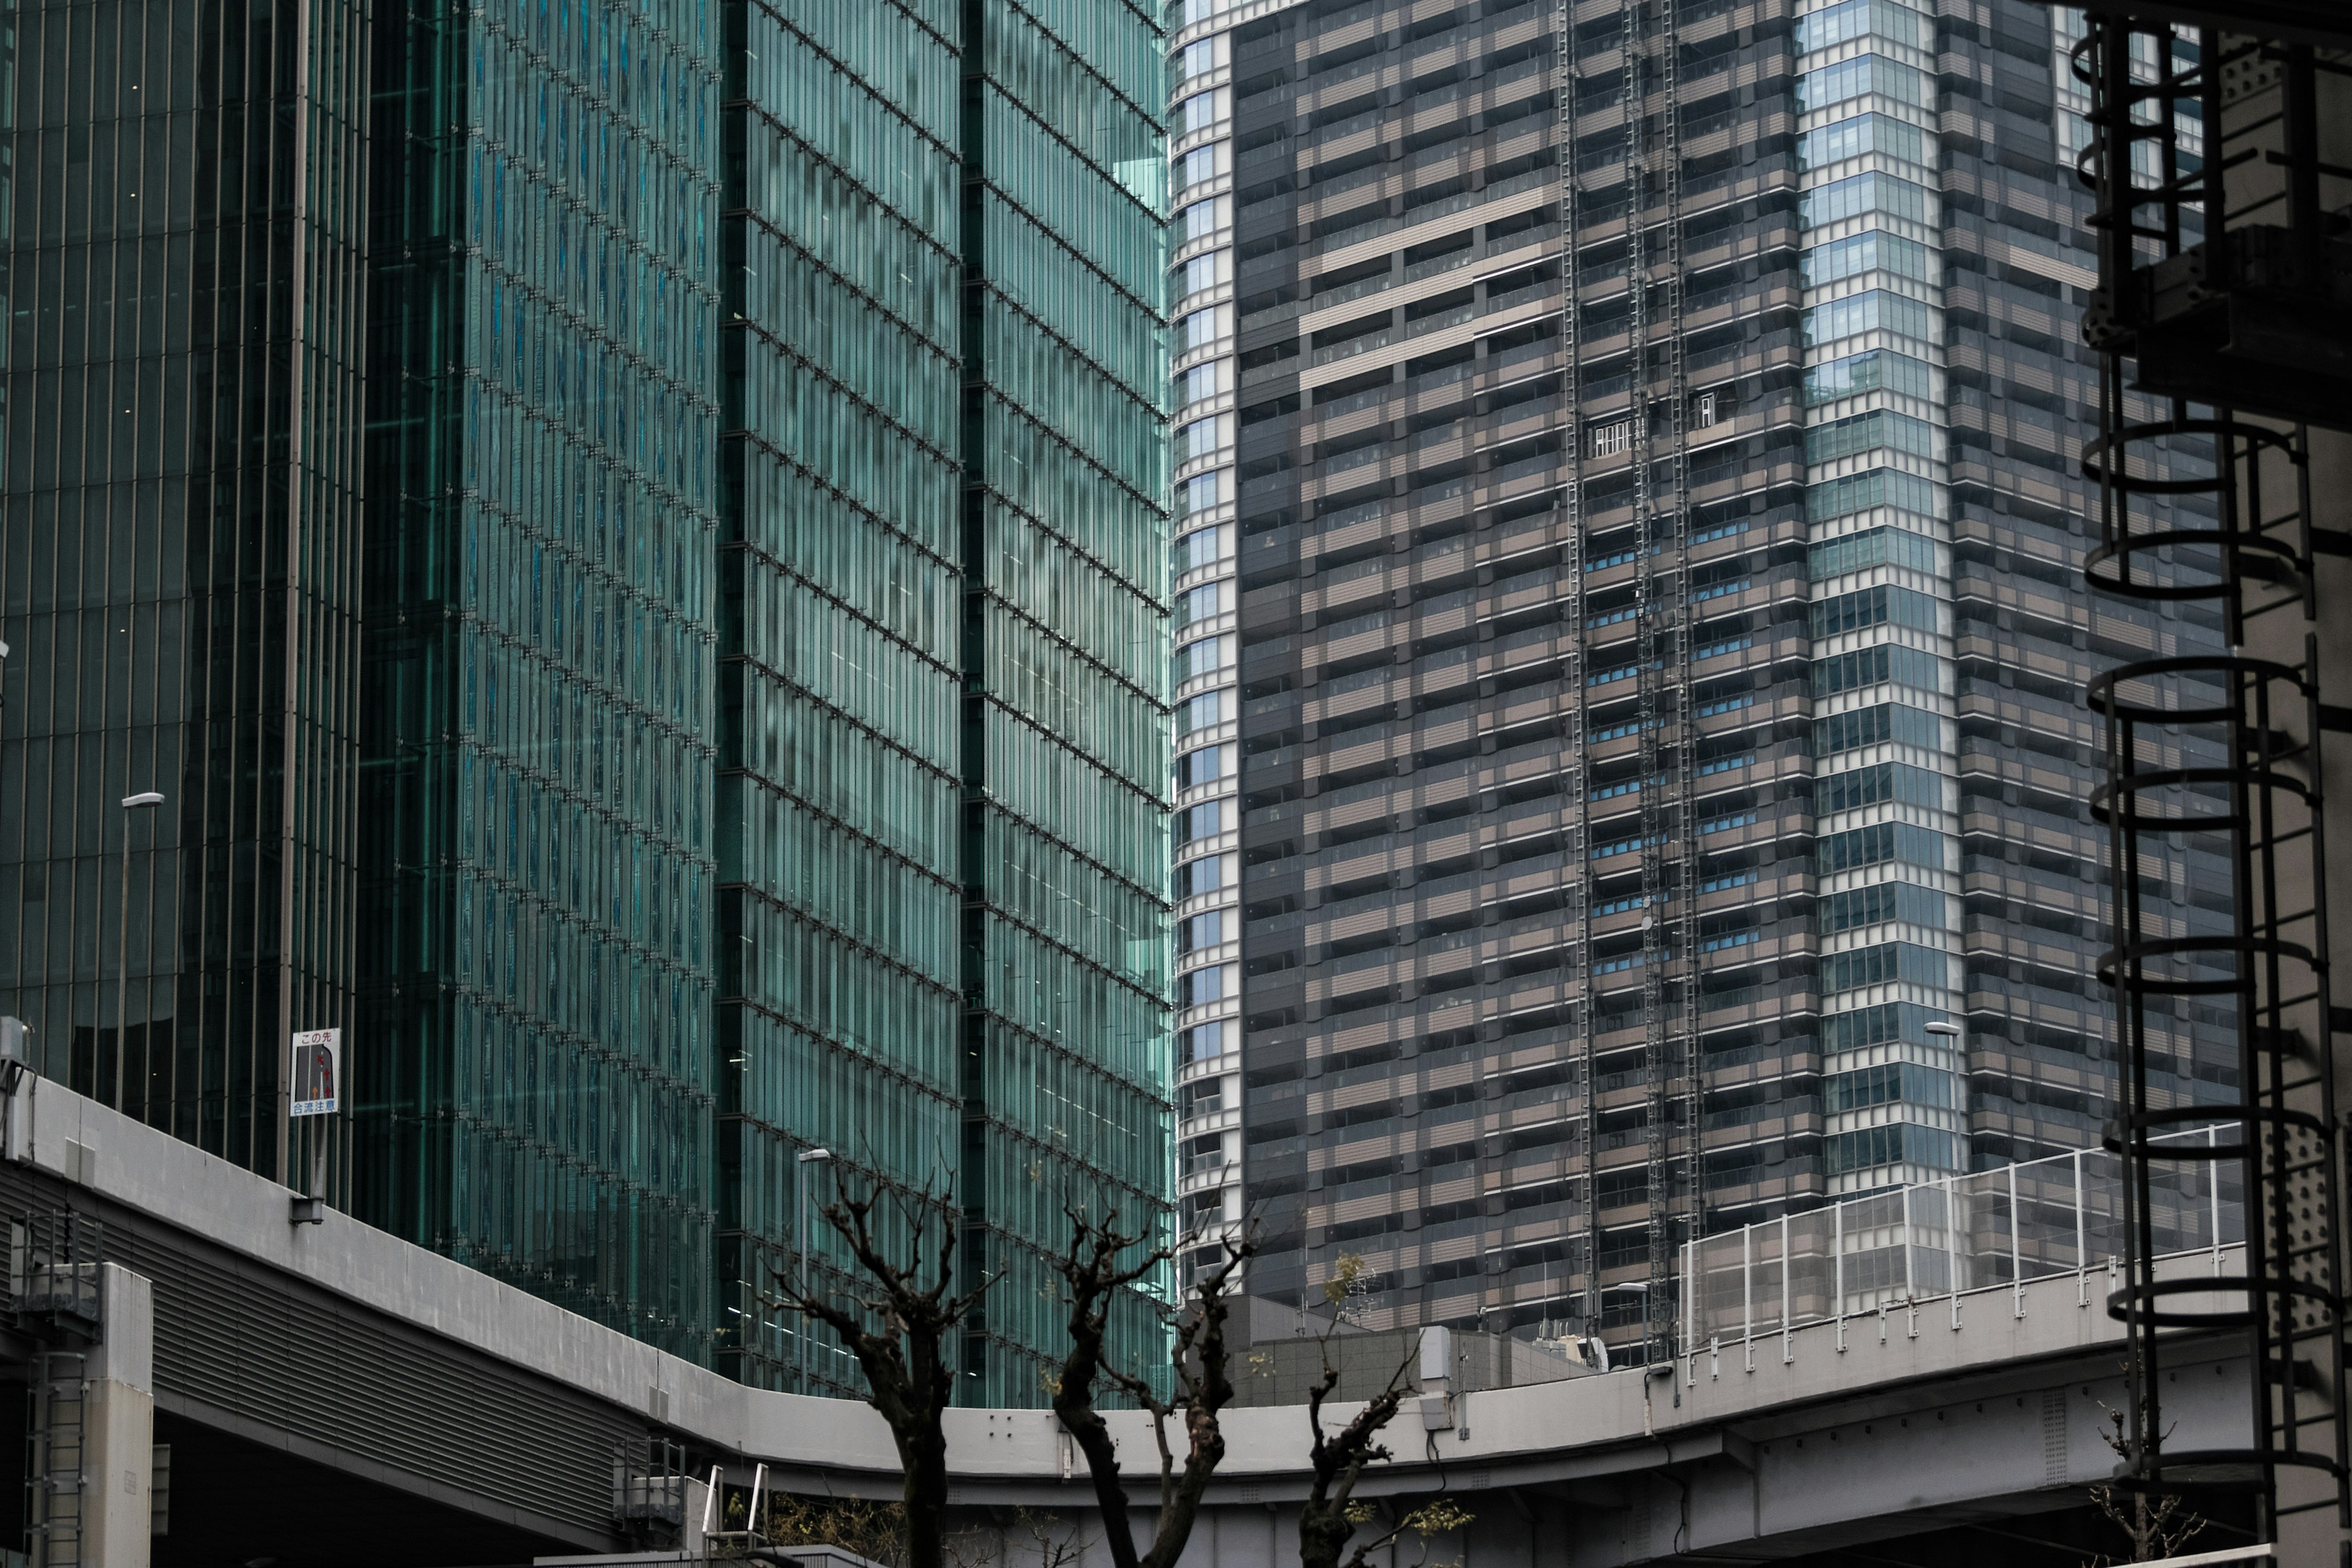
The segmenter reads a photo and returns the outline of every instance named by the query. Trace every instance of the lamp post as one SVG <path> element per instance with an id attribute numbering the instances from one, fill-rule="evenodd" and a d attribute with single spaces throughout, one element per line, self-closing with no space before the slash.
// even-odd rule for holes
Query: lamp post
<path id="1" fill-rule="evenodd" d="M 808 1243 L 806 1188 L 809 1164 L 814 1162 L 831 1162 L 832 1156 L 828 1149 L 817 1147 L 799 1152 L 795 1161 L 796 1194 L 796 1245 L 798 1256 L 796 1272 L 798 1288 L 804 1293 L 808 1290 L 807 1263 Z M 795 1336 L 796 1390 L 803 1394 L 807 1393 L 806 1345 L 811 1324 L 809 1315 L 804 1311 Z"/>
<path id="2" fill-rule="evenodd" d="M 147 791 L 124 797 L 121 804 L 125 813 L 121 880 L 121 904 L 119 921 L 118 1026 L 114 1080 L 118 1110 L 128 1112 L 128 1097 L 125 1079 L 127 1027 L 128 912 L 130 891 L 131 840 L 131 814 L 160 806 L 166 797 L 159 792 Z"/>
<path id="3" fill-rule="evenodd" d="M 1958 1022 L 1938 1019 L 1926 1023 L 1925 1029 L 1927 1033 L 1948 1043 L 1953 1051 L 1963 1058 L 1959 1064 L 1959 1070 L 1952 1075 L 1958 1082 L 1964 1082 L 1967 1067 L 1965 1060 L 1964 1026 Z M 1958 1102 L 1965 1092 L 1956 1085 L 1954 1104 L 1948 1108 L 1954 1110 L 1957 1118 L 1964 1116 L 1966 1107 Z"/>

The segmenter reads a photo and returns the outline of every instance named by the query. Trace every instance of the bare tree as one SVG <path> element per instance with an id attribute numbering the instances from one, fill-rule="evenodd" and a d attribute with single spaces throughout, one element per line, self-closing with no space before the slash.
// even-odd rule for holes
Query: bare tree
<path id="1" fill-rule="evenodd" d="M 1235 1271 L 1258 1247 L 1254 1230 L 1223 1244 L 1224 1259 L 1200 1282 L 1193 1300 L 1174 1322 L 1171 1353 L 1175 1396 L 1163 1399 L 1148 1380 L 1110 1365 L 1106 1352 L 1109 1311 L 1118 1293 L 1171 1260 L 1171 1249 L 1163 1246 L 1137 1254 L 1146 1237 L 1119 1231 L 1116 1210 L 1096 1221 L 1075 1203 L 1065 1206 L 1073 1229 L 1070 1248 L 1056 1265 L 1068 1289 L 1070 1347 L 1052 1390 L 1053 1407 L 1087 1462 L 1115 1568 L 1171 1568 L 1188 1542 L 1208 1480 L 1225 1453 L 1219 1414 L 1234 1396 L 1226 1330 L 1229 1288 Z M 1152 1544 L 1139 1555 L 1130 1521 L 1130 1505 L 1114 1442 L 1096 1404 L 1097 1384 L 1107 1379 L 1152 1413 L 1160 1462 L 1160 1498 Z M 1171 1442 L 1168 1425 L 1181 1412 L 1187 1451 L 1180 1472 Z"/>
<path id="2" fill-rule="evenodd" d="M 2120 1562 L 2150 1563 L 2180 1554 L 2181 1548 L 2205 1529 L 2209 1521 L 2188 1508 L 2184 1499 L 2175 1493 L 2153 1496 L 2144 1488 L 2125 1489 L 2104 1484 L 2090 1488 L 2090 1496 L 2097 1508 L 2132 1541 L 2132 1554 Z M 2135 1458 L 2126 1414 L 2102 1405 L 2110 1424 L 2101 1437 L 2118 1457 L 2130 1463 Z M 2152 1401 L 2142 1404 L 2144 1425 L 2150 1413 Z"/>
<path id="3" fill-rule="evenodd" d="M 1332 1321 L 1320 1336 L 1324 1374 L 1308 1394 L 1312 1479 L 1309 1496 L 1302 1508 L 1299 1527 L 1302 1568 L 1340 1568 L 1341 1555 L 1360 1524 L 1370 1522 L 1370 1511 L 1353 1499 L 1353 1489 L 1369 1466 L 1393 1457 L 1377 1436 L 1396 1414 L 1412 1385 L 1404 1376 L 1412 1358 L 1402 1361 L 1384 1386 L 1335 1433 L 1327 1431 L 1322 1409 L 1339 1384 L 1340 1374 L 1331 1359 L 1331 1340 L 1363 1293 L 1364 1266 L 1360 1257 L 1342 1256 L 1322 1289 L 1326 1302 L 1333 1310 Z M 1360 1545 L 1348 1560 L 1350 1568 L 1363 1568 L 1370 1552 L 1396 1538 L 1395 1531 Z"/>
<path id="4" fill-rule="evenodd" d="M 908 1223 L 913 1260 L 904 1263 L 887 1255 L 873 1231 L 874 1196 L 839 1195 L 821 1211 L 827 1224 L 842 1237 L 875 1291 L 846 1291 L 847 1306 L 780 1272 L 776 1276 L 784 1305 L 829 1324 L 857 1358 L 867 1384 L 867 1401 L 888 1424 L 904 1469 L 905 1568 L 944 1568 L 942 1521 L 949 1494 L 942 1414 L 950 1402 L 956 1374 L 950 1352 L 952 1340 L 994 1280 L 985 1279 L 961 1295 L 952 1289 L 957 1229 L 952 1214 L 943 1218 L 933 1274 L 927 1284 L 920 1252 L 921 1212 L 932 1205 L 928 1186 L 914 1203 L 897 1205 Z"/>

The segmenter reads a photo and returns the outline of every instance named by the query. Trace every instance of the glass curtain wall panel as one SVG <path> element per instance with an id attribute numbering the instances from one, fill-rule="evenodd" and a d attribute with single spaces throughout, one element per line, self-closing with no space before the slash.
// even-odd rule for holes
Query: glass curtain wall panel
<path id="1" fill-rule="evenodd" d="M 364 1012 L 355 1051 L 366 1152 L 359 1208 L 371 1220 L 697 1361 L 711 1354 L 716 700 L 719 26 L 717 6 L 687 0 L 598 6 L 561 0 L 500 0 L 486 6 L 379 7 L 376 17 L 364 791 L 362 840 Z"/>
<path id="2" fill-rule="evenodd" d="M 1159 27 L 1143 5 L 897 0 L 849 8 L 812 0 L 742 0 L 730 8 L 721 864 L 723 1299 L 730 1370 L 755 1381 L 848 1394 L 856 1370 L 835 1344 L 764 1304 L 775 1269 L 798 1266 L 800 1181 L 814 1211 L 840 1186 L 898 1194 L 897 1241 L 958 1223 L 960 1273 L 1003 1275 L 965 1337 L 961 1400 L 1036 1405 L 1064 1336 L 1051 1272 L 1073 1200 L 1156 1234 L 1165 1222 L 1168 1152 L 1167 518 Z M 1158 1366 L 1157 1280 L 1120 1301 L 1114 1354 L 1139 1369 Z M 807 1238 L 815 1279 L 846 1282 L 836 1244 L 816 1225 Z"/>
<path id="3" fill-rule="evenodd" d="M 1068 1246 L 1064 1205 L 1075 1201 L 1162 1240 L 1170 1178 L 1169 1057 L 1166 349 L 1161 293 L 1166 241 L 1159 8 L 1146 0 L 1065 0 L 1032 6 L 986 0 L 968 8 L 963 189 L 965 683 L 964 1166 L 967 1264 L 1002 1276 L 966 1342 L 967 1386 L 973 1404 L 1039 1405 L 1066 1337 L 1052 1258 Z M 1164 1376 L 1154 1278 L 1116 1302 L 1111 1356 L 1129 1372 Z"/>
<path id="4" fill-rule="evenodd" d="M 1968 1168 L 1966 1060 L 1952 1018 L 1960 1007 L 1958 835 L 1943 283 L 1945 276 L 1932 12 L 1895 0 L 1846 1 L 1804 11 L 1797 22 L 1801 250 L 1806 287 L 1799 330 L 1806 349 L 1807 556 L 1811 639 L 1826 1177 L 1840 1194 L 1923 1183 Z"/>
<path id="5" fill-rule="evenodd" d="M 830 1332 L 800 1344 L 801 1321 L 772 1307 L 774 1275 L 798 1267 L 800 1187 L 814 1215 L 842 1189 L 895 1194 L 879 1214 L 901 1251 L 951 1220 L 961 1159 L 963 1077 L 960 1058 L 962 563 L 961 484 L 960 20 L 953 5 L 840 5 L 829 0 L 732 0 L 726 7 L 725 172 L 719 810 L 721 1364 L 745 1382 L 855 1396 L 860 1374 Z M 820 1219 L 810 1236 L 813 1277 L 826 1289 L 856 1289 L 853 1264 Z"/>
<path id="6" fill-rule="evenodd" d="M 161 0 L 17 5 L 0 23 L 6 81 L 0 128 L 1 295 L 7 301 L 0 494 L 0 637 L 8 643 L 0 735 L 0 1008 L 31 1024 L 37 1069 L 249 1168 L 278 1172 L 281 1073 L 292 1030 L 353 1024 L 353 853 L 359 583 L 365 10 L 327 0 L 259 10 Z M 163 804 L 131 811 L 121 800 L 149 791 Z"/>

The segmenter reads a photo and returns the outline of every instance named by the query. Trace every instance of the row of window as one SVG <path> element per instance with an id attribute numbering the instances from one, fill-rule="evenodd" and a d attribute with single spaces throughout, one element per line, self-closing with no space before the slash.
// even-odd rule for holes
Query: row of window
<path id="1" fill-rule="evenodd" d="M 954 755 L 962 683 L 954 667 L 933 663 L 875 625 L 846 615 L 792 580 L 773 573 L 747 572 L 737 605 L 739 647 L 766 669 L 907 750 L 943 763 Z"/>
<path id="2" fill-rule="evenodd" d="M 981 431 L 986 484 L 997 496 L 1062 536 L 1100 567 L 1153 600 L 1165 596 L 1169 528 L 1160 500 L 1167 494 L 1165 432 L 1155 423 L 1139 420 L 1130 444 L 1146 444 L 1160 464 L 1153 484 L 1142 491 L 1129 488 L 1028 418 L 992 388 L 982 402 Z"/>
<path id="3" fill-rule="evenodd" d="M 1816 915 L 1819 932 L 1826 938 L 1856 928 L 1898 921 L 1940 929 L 1946 927 L 1948 911 L 1947 896 L 1934 889 L 1907 881 L 1885 881 L 1827 895 L 1818 903 Z"/>
<path id="4" fill-rule="evenodd" d="M 1956 843 L 1949 836 L 1907 823 L 1884 822 L 1822 836 L 1817 842 L 1816 858 L 1820 873 L 1825 876 L 1894 861 L 1936 871 L 1953 869 Z"/>
<path id="5" fill-rule="evenodd" d="M 992 701 L 984 707 L 982 738 L 989 762 L 987 790 L 992 800 L 1137 887 L 1156 888 L 1165 884 L 1168 845 L 1163 811 L 1166 786 L 1156 777 L 1149 790 L 1136 788 Z"/>
<path id="6" fill-rule="evenodd" d="M 1809 428 L 1806 434 L 1806 460 L 1817 467 L 1883 447 L 1935 462 L 1942 458 L 1937 429 L 1927 421 L 1885 410 L 1879 410 Z"/>
<path id="7" fill-rule="evenodd" d="M 1085 953 L 1133 985 L 1157 994 L 1163 994 L 1169 979 L 1167 955 L 1160 934 L 1165 929 L 1166 905 L 1157 884 L 1148 891 L 1124 883 L 1002 812 L 986 813 L 981 831 L 991 908 L 1000 909 L 1062 946 Z"/>
<path id="8" fill-rule="evenodd" d="M 1821 962 L 1821 986 L 1823 995 L 1885 984 L 1902 982 L 1938 988 L 1949 986 L 1950 964 L 1943 952 L 1912 943 L 1891 942 L 1823 956 Z"/>
<path id="9" fill-rule="evenodd" d="M 808 47 L 760 6 L 749 6 L 746 12 L 755 65 L 745 85 L 757 114 L 772 117 L 807 149 L 846 173 L 865 188 L 859 200 L 882 204 L 932 236 L 952 236 L 958 219 L 961 169 L 949 146 L 934 140 L 897 105 Z M 754 201 L 760 185 L 752 182 Z"/>
<path id="10" fill-rule="evenodd" d="M 1945 691 L 1947 664 L 1929 652 L 1898 644 L 1883 644 L 1815 660 L 1811 668 L 1813 691 L 1817 700 L 1847 690 L 1891 681 L 1931 692 Z"/>
<path id="11" fill-rule="evenodd" d="M 740 447 L 740 500 L 736 517 L 741 538 L 762 556 L 940 663 L 950 668 L 959 663 L 962 581 L 950 556 L 933 546 L 946 543 L 941 520 L 931 518 L 872 518 L 857 512 L 819 481 L 756 447 Z M 1013 532 L 993 513 L 988 522 L 992 554 L 1015 559 L 1012 552 L 1047 535 Z M 1019 571 L 992 572 L 992 585 L 1002 590 L 1028 579 Z M 746 564 L 745 575 L 772 570 L 764 564 Z"/>
<path id="12" fill-rule="evenodd" d="M 1049 528 L 1016 511 L 992 503 L 984 508 L 982 521 L 988 589 L 1141 692 L 1158 694 L 1164 677 L 1158 652 L 1166 636 L 1166 619 L 1153 595 L 1107 573 Z"/>
<path id="13" fill-rule="evenodd" d="M 893 209 L 782 129 L 754 114 L 743 116 L 739 174 L 747 205 L 761 223 L 848 281 L 857 292 L 887 310 L 944 353 L 959 352 L 961 323 L 959 226 L 954 214 Z"/>
<path id="14" fill-rule="evenodd" d="M 1807 521 L 1816 524 L 1880 506 L 1888 506 L 1934 520 L 1948 516 L 1947 492 L 1925 477 L 1893 468 L 1879 468 L 1807 486 Z"/>
<path id="15" fill-rule="evenodd" d="M 1941 605 L 1928 594 L 1882 584 L 1815 602 L 1810 607 L 1810 635 L 1816 643 L 1842 635 L 1889 624 L 1933 634 L 1941 630 Z"/>
<path id="16" fill-rule="evenodd" d="M 950 868 L 908 862 L 853 834 L 795 801 L 742 781 L 731 780 L 721 799 L 730 807 L 725 874 L 770 898 L 787 903 L 899 964 L 946 982 L 955 975 L 960 960 L 961 889 Z"/>
<path id="17" fill-rule="evenodd" d="M 1880 390 L 1924 399 L 1935 397 L 1936 379 L 1932 366 L 1923 359 L 1885 349 L 1874 349 L 1806 367 L 1805 392 L 1807 405 L 1815 405 Z"/>
<path id="18" fill-rule="evenodd" d="M 742 8 L 746 46 L 730 53 L 730 71 L 739 74 L 733 92 L 761 104 L 780 103 L 793 85 L 778 72 L 773 62 L 788 50 L 806 52 L 810 44 L 854 74 L 857 89 L 906 115 L 941 144 L 953 144 L 959 132 L 958 58 L 947 41 L 958 36 L 956 26 L 929 26 L 898 1 L 844 6 L 825 0 L 755 0 Z M 840 97 L 847 84 L 832 89 L 827 99 Z M 799 38 L 784 37 L 785 27 Z"/>
<path id="19" fill-rule="evenodd" d="M 956 816 L 960 789 L 955 772 L 941 760 L 926 762 L 793 688 L 732 662 L 722 668 L 725 762 L 751 772 L 912 861 L 943 871 L 953 866 L 957 842 Z M 944 748 L 950 737 L 932 737 L 933 748 Z"/>
<path id="20" fill-rule="evenodd" d="M 1960 1143 L 1952 1132 L 1900 1121 L 1834 1135 L 1825 1140 L 1826 1171 L 1831 1176 L 1895 1163 L 1913 1163 L 1937 1169 L 1958 1169 L 1960 1163 Z"/>
<path id="21" fill-rule="evenodd" d="M 562 666 L 485 634 L 478 622 L 467 622 L 455 634 L 456 736 L 484 749 L 486 756 L 528 777 L 534 791 L 588 804 L 684 847 L 708 845 L 707 797 L 713 758 L 709 711 L 697 703 L 697 723 L 664 723 L 642 706 L 614 701 L 570 678 Z M 698 672 L 696 688 L 709 690 Z"/>
<path id="22" fill-rule="evenodd" d="M 741 225 L 741 264 L 731 268 L 730 309 L 743 315 L 762 339 L 745 346 L 746 354 L 772 353 L 771 342 L 835 381 L 940 452 L 952 452 L 958 440 L 961 363 L 951 350 L 929 342 L 895 317 L 877 309 L 869 298 L 759 222 Z"/>
<path id="23" fill-rule="evenodd" d="M 985 662 L 980 673 L 987 692 L 1094 763 L 1140 789 L 1156 792 L 1167 775 L 1170 752 L 1167 716 L 1157 686 L 1147 693 L 1121 684 L 1105 669 L 1073 652 L 1065 642 L 989 598 L 984 606 Z"/>
<path id="24" fill-rule="evenodd" d="M 478 997 L 499 1011 L 529 1017 L 541 1026 L 570 1036 L 572 1048 L 607 1048 L 604 1042 L 621 1042 L 630 1059 L 677 1077 L 698 1065 L 713 989 L 708 974 L 708 925 L 713 886 L 708 868 L 677 863 L 649 868 L 642 853 L 609 879 L 625 892 L 627 907 L 604 932 L 563 916 L 535 891 L 492 874 L 462 868 L 439 879 L 446 927 L 430 931 L 425 944 L 436 970 L 457 994 Z M 658 950 L 691 951 L 684 961 L 652 956 Z"/>
<path id="25" fill-rule="evenodd" d="M 1165 986 L 1143 989 L 1128 983 L 1097 957 L 1080 957 L 991 913 L 982 922 L 981 1006 L 1017 1029 L 1096 1061 L 1102 1070 L 1131 1084 L 1160 1084 L 1167 1075 Z M 1166 953 L 1165 926 L 1154 930 L 1148 943 L 1155 955 Z M 1129 971 L 1142 970 L 1152 961 L 1139 955 L 1124 965 Z"/>

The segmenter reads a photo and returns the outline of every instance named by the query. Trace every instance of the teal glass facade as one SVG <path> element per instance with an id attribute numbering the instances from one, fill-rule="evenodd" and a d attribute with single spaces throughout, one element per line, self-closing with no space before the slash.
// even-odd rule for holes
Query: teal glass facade
<path id="1" fill-rule="evenodd" d="M 1035 1405 L 1061 1327 L 1049 1266 L 1066 1239 L 1065 1198 L 1117 1206 L 1129 1224 L 1165 1225 L 1168 1184 L 1167 493 L 1158 26 L 1148 9 L 1115 3 L 739 0 L 729 5 L 720 763 L 721 1363 L 751 1382 L 792 1385 L 803 1350 L 813 1389 L 848 1393 L 852 1368 L 821 1337 L 804 1348 L 762 1296 L 796 1249 L 795 1156 L 827 1148 L 811 1206 L 840 1182 L 930 1195 L 929 1221 L 963 1226 L 959 1268 L 1003 1276 L 966 1338 L 967 1403 Z M 1158 1364 L 1153 1287 L 1122 1304 L 1117 1354 L 1139 1366 Z"/>
<path id="2" fill-rule="evenodd" d="M 719 15 L 697 0 L 593 6 L 565 0 L 495 0 L 377 11 L 362 818 L 360 1212 L 368 1218 L 696 1360 L 710 1352 L 715 842 Z"/>
<path id="3" fill-rule="evenodd" d="M 110 0 L 106 5 L 19 4 L 0 18 L 0 638 L 9 645 L 0 703 L 0 1011 L 29 1023 L 36 1069 L 242 1165 L 277 1172 L 280 1072 L 290 1031 L 352 1024 L 358 640 L 366 10 L 326 0 L 271 10 L 173 0 Z M 122 798 L 152 790 L 162 806 L 126 812 Z"/>

